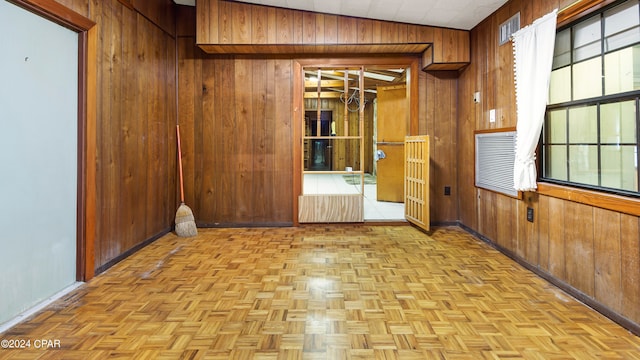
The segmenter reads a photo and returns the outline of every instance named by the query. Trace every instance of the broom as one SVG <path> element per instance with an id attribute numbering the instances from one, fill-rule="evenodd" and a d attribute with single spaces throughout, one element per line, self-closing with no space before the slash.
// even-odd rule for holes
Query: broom
<path id="1" fill-rule="evenodd" d="M 181 147 L 179 125 L 176 125 L 178 154 L 179 175 L 180 185 L 180 199 L 181 203 L 177 210 L 175 218 L 175 230 L 177 235 L 181 237 L 191 237 L 197 235 L 197 229 L 192 211 L 184 202 L 183 176 L 181 154 Z"/>

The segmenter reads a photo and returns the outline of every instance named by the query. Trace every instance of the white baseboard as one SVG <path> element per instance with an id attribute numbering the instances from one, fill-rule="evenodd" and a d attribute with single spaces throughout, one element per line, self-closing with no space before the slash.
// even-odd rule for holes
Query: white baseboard
<path id="1" fill-rule="evenodd" d="M 79 287 L 85 283 L 82 282 L 76 282 L 49 297 L 32 307 L 19 314 L 12 319 L 4 323 L 0 324 L 0 334 L 3 333 L 18 324 L 24 321 L 39 311 L 43 309 L 55 301 L 67 294 L 71 292 Z"/>

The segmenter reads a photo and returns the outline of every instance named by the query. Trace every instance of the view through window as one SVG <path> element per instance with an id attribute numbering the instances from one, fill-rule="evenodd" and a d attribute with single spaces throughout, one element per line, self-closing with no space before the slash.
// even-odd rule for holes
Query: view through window
<path id="1" fill-rule="evenodd" d="M 547 181 L 631 195 L 639 195 L 638 147 L 640 84 L 640 7 L 637 0 L 630 0 L 615 3 L 597 14 L 558 31 L 556 41 L 547 112 L 542 139 L 542 178 Z"/>

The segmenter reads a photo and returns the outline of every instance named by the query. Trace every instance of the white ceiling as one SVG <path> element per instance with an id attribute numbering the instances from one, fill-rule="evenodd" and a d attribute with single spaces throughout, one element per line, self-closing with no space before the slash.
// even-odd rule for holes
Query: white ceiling
<path id="1" fill-rule="evenodd" d="M 468 30 L 471 29 L 507 2 L 507 0 L 237 0 L 242 2 L 324 13 L 343 15 L 374 19 Z M 193 5 L 196 0 L 174 0 L 177 4 Z"/>

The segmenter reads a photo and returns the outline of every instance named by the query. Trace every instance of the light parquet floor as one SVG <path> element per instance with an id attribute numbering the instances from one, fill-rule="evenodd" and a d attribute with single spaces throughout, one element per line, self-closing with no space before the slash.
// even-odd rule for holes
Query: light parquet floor
<path id="1" fill-rule="evenodd" d="M 614 323 L 580 303 L 457 227 L 437 228 L 429 236 L 409 226 L 348 226 L 285 228 L 201 229 L 198 237 L 185 239 L 169 234 L 121 262 L 26 321 L 0 335 L 0 339 L 32 340 L 32 349 L 0 350 L 0 359 L 388 359 L 640 359 L 640 339 Z M 34 349 L 35 339 L 58 340 L 61 348 Z"/>

